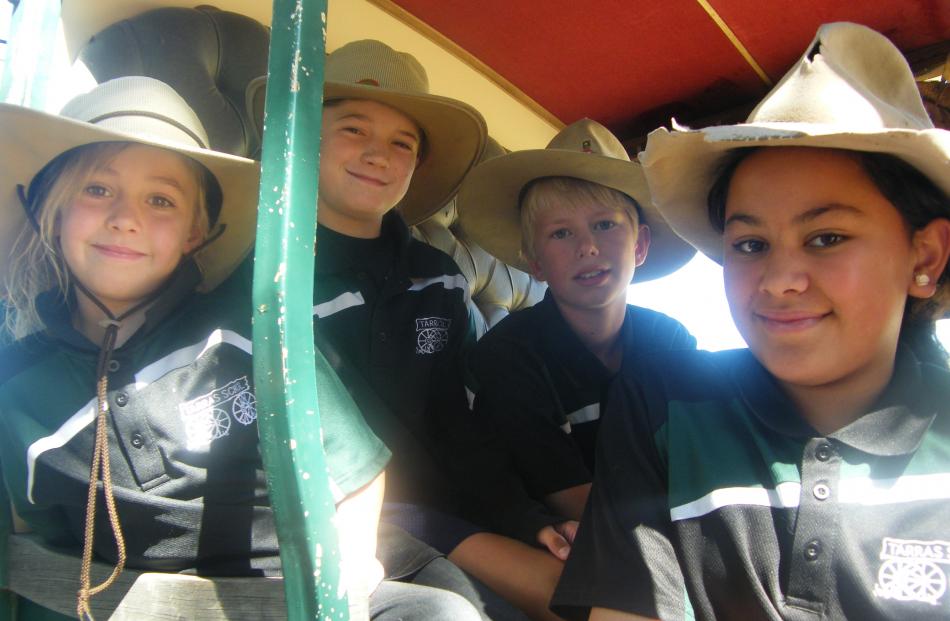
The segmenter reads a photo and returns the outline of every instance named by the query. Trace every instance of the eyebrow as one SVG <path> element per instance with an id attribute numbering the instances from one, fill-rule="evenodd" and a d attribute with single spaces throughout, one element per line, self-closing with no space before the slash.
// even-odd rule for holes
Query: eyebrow
<path id="1" fill-rule="evenodd" d="M 159 175 L 150 175 L 145 178 L 149 181 L 158 182 L 172 187 L 182 192 L 185 192 L 185 188 L 176 178 Z M 108 174 L 110 176 L 115 177 L 119 176 L 119 172 L 110 166 L 103 166 L 105 167 L 98 168 L 96 172 Z"/>
<path id="2" fill-rule="evenodd" d="M 337 122 L 349 119 L 355 119 L 371 123 L 372 119 L 367 115 L 355 112 L 351 112 L 343 115 L 334 120 Z M 402 129 L 396 129 L 397 133 L 410 137 L 417 142 L 421 142 L 421 139 L 417 133 Z"/>
<path id="3" fill-rule="evenodd" d="M 795 217 L 792 222 L 800 224 L 809 222 L 818 218 L 827 213 L 834 212 L 842 212 L 856 216 L 863 216 L 865 213 L 853 206 L 839 203 L 831 203 L 810 209 Z M 743 223 L 752 226 L 758 226 L 762 224 L 761 220 L 754 216 L 740 212 L 731 216 L 725 221 L 724 226 L 727 227 L 733 223 Z"/>

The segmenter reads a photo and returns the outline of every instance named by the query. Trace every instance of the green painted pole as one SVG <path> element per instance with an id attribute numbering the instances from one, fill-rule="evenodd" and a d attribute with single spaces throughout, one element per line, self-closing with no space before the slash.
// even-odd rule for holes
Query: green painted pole
<path id="1" fill-rule="evenodd" d="M 312 310 L 319 143 L 320 139 L 327 0 L 274 0 L 269 66 L 254 279 L 254 317 L 253 338 L 255 383 L 258 402 L 260 441 L 277 528 L 289 619 L 348 620 L 347 599 L 339 590 L 340 568 L 336 530 L 332 521 L 335 510 L 322 448 L 315 372 Z"/>

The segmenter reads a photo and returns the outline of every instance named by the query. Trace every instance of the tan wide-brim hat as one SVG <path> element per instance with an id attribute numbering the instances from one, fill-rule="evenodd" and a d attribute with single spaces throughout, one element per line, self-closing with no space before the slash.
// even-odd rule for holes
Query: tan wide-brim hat
<path id="1" fill-rule="evenodd" d="M 403 113 L 415 122 L 424 134 L 423 158 L 414 172 L 407 193 L 396 207 L 409 225 L 421 222 L 439 210 L 456 194 L 463 179 L 478 160 L 485 146 L 487 130 L 483 116 L 471 106 L 455 99 L 429 94 L 428 76 L 421 64 L 410 54 L 396 51 L 380 41 L 362 40 L 346 44 L 328 55 L 325 66 L 324 100 L 354 99 L 369 100 L 387 105 Z"/>
<path id="2" fill-rule="evenodd" d="M 914 166 L 950 196 L 950 131 L 935 129 L 924 108 L 911 69 L 899 50 L 884 36 L 864 26 L 847 22 L 822 25 L 803 56 L 751 113 L 746 123 L 693 130 L 675 125 L 672 132 L 662 128 L 650 133 L 645 151 L 639 155 L 655 203 L 676 232 L 716 262 L 722 262 L 722 235 L 709 223 L 707 196 L 719 173 L 724 158 L 734 149 L 756 147 L 819 147 L 891 154 Z"/>
<path id="3" fill-rule="evenodd" d="M 227 277 L 252 247 L 255 234 L 259 168 L 255 161 L 209 150 L 207 137 L 196 115 L 182 98 L 167 84 L 151 78 L 137 76 L 119 78 L 102 83 L 89 92 L 71 99 L 58 116 L 10 104 L 0 104 L 0 130 L 4 137 L 0 160 L 0 247 L 8 252 L 20 230 L 30 226 L 17 192 L 18 185 L 28 188 L 36 175 L 54 158 L 73 148 L 93 143 L 112 142 L 131 142 L 168 149 L 189 157 L 203 165 L 214 177 L 220 187 L 222 198 L 219 212 L 209 232 L 210 242 L 195 252 L 195 260 L 202 273 L 201 290 L 210 290 Z M 0 267 L 0 279 L 9 264 L 9 259 L 4 253 Z"/>
<path id="4" fill-rule="evenodd" d="M 561 176 L 585 180 L 617 190 L 631 197 L 640 205 L 644 221 L 650 227 L 651 239 L 647 260 L 635 271 L 634 282 L 641 282 L 667 275 L 682 266 L 695 254 L 695 250 L 676 236 L 653 205 L 640 164 L 631 161 L 619 140 L 606 128 L 591 119 L 582 119 L 566 127 L 553 138 L 546 148 L 513 152 L 484 162 L 476 167 L 462 185 L 457 201 L 461 227 L 480 245 L 503 262 L 530 273 L 531 269 L 520 252 L 522 240 L 520 202 L 522 192 L 526 185 L 539 178 Z"/>

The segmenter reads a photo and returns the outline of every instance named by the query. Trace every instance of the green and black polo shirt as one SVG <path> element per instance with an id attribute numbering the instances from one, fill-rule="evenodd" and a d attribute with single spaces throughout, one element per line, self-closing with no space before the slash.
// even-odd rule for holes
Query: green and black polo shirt
<path id="1" fill-rule="evenodd" d="M 318 226 L 314 305 L 313 310 L 318 341 L 360 407 L 374 432 L 385 442 L 394 455 L 387 469 L 386 501 L 415 503 L 453 511 L 457 500 L 452 472 L 465 470 L 466 451 L 454 452 L 452 448 L 472 441 L 472 423 L 461 370 L 462 351 L 473 338 L 474 331 L 467 305 L 468 283 L 450 256 L 412 238 L 400 215 L 391 211 L 383 219 L 381 236 L 374 239 L 359 239 L 343 235 L 323 226 Z"/>
<path id="2" fill-rule="evenodd" d="M 585 618 L 587 607 L 598 606 L 672 620 L 692 615 L 704 619 L 946 619 L 950 614 L 950 377 L 947 369 L 918 362 L 909 350 L 901 348 L 891 382 L 873 408 L 855 422 L 825 437 L 806 424 L 769 374 L 747 350 L 724 352 L 672 352 L 654 357 L 625 375 L 612 391 L 598 449 L 598 465 L 591 499 L 552 605 L 568 616 Z"/>
<path id="3" fill-rule="evenodd" d="M 549 289 L 542 301 L 532 307 L 509 315 L 477 342 L 469 357 L 471 372 L 477 385 L 474 406 L 475 416 L 491 425 L 500 436 L 503 450 L 496 461 L 507 476 L 518 480 L 507 485 L 486 477 L 473 476 L 472 483 L 484 487 L 478 493 L 493 525 L 500 530 L 534 545 L 537 532 L 544 526 L 566 520 L 545 511 L 538 502 L 549 494 L 590 482 L 594 468 L 595 443 L 601 421 L 601 401 L 614 374 L 586 347 L 561 314 Z M 695 349 L 696 341 L 679 321 L 649 309 L 628 305 L 620 333 L 625 364 L 644 353 L 673 349 Z M 509 489 L 508 495 L 501 494 L 500 489 Z"/>
<path id="4" fill-rule="evenodd" d="M 115 495 L 131 567 L 160 571 L 194 570 L 210 575 L 254 575 L 279 571 L 278 545 L 258 445 L 256 402 L 252 383 L 250 261 L 227 282 L 209 295 L 192 294 L 196 271 L 179 270 L 180 281 L 149 309 L 145 325 L 115 352 L 109 368 L 109 446 Z M 5 483 L 18 513 L 49 543 L 78 549 L 82 541 L 96 408 L 96 364 L 99 347 L 71 328 L 71 307 L 50 293 L 39 300 L 46 331 L 19 341 L 0 354 L 0 455 Z M 331 487 L 339 500 L 373 480 L 387 463 L 389 451 L 369 430 L 352 400 L 324 358 L 317 355 L 320 408 Z M 112 561 L 117 553 L 104 511 L 98 511 L 95 542 L 97 556 Z"/>

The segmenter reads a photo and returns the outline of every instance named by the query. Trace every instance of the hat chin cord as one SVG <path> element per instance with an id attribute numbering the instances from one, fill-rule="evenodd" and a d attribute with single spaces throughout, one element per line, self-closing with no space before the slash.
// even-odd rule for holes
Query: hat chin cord
<path id="1" fill-rule="evenodd" d="M 97 413 L 93 455 L 90 470 L 86 517 L 84 526 L 83 549 L 80 577 L 80 586 L 77 596 L 77 613 L 80 620 L 94 620 L 89 602 L 92 597 L 110 587 L 122 573 L 126 560 L 126 548 L 114 499 L 108 445 L 108 366 L 115 348 L 118 331 L 122 321 L 154 301 L 164 291 L 165 286 L 160 287 L 142 301 L 117 317 L 78 280 L 70 274 L 76 287 L 102 311 L 106 317 L 98 323 L 106 330 L 101 344 L 96 371 L 97 383 Z M 102 481 L 105 504 L 117 549 L 117 559 L 110 576 L 98 585 L 90 587 L 98 485 Z"/>

